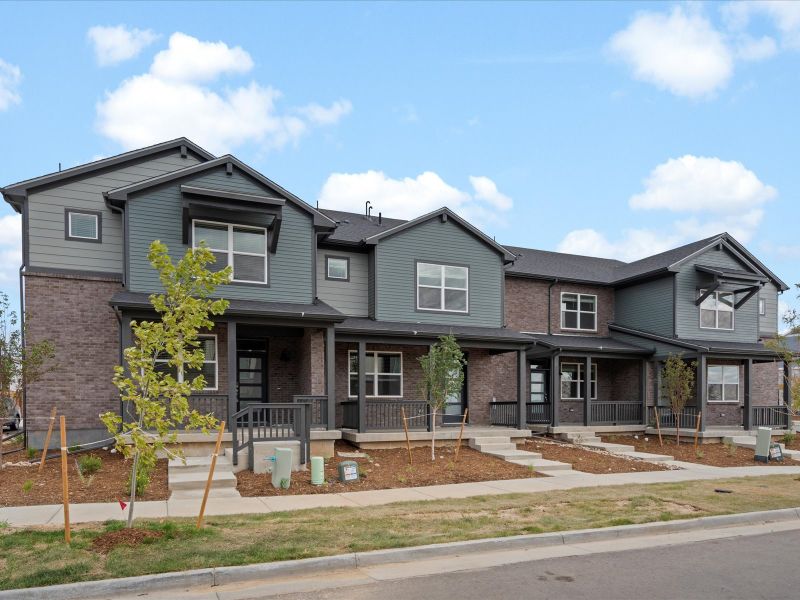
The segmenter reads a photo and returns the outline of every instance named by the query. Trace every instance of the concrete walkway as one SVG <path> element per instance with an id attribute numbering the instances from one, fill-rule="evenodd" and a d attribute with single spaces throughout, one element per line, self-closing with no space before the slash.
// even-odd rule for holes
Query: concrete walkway
<path id="1" fill-rule="evenodd" d="M 260 514 L 316 508 L 373 506 L 408 501 L 422 501 L 515 493 L 533 493 L 589 487 L 648 484 L 786 474 L 800 475 L 800 466 L 706 468 L 693 465 L 689 468 L 677 470 L 596 475 L 572 471 L 560 476 L 418 487 L 325 494 L 230 498 L 209 498 L 205 515 Z M 63 526 L 62 505 L 41 505 L 37 506 L 0 508 L 0 522 L 4 521 L 14 527 L 38 526 L 42 525 Z M 199 513 L 201 499 L 181 499 L 164 501 L 136 502 L 135 518 L 194 517 Z M 70 504 L 70 522 L 74 524 L 126 519 L 127 513 L 116 503 Z"/>

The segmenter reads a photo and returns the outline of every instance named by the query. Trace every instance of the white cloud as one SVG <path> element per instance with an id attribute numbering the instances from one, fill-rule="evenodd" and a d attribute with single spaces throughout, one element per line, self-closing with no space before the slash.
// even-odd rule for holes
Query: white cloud
<path id="1" fill-rule="evenodd" d="M 215 89 L 207 84 L 223 74 L 239 75 L 252 69 L 253 62 L 249 54 L 239 47 L 230 48 L 222 42 L 206 43 L 180 33 L 171 35 L 168 49 L 157 53 L 149 72 L 126 79 L 97 104 L 97 129 L 129 150 L 174 137 L 186 136 L 215 153 L 224 153 L 246 143 L 255 143 L 265 149 L 275 149 L 299 141 L 312 127 L 334 124 L 352 109 L 351 102 L 341 99 L 326 107 L 316 104 L 279 111 L 278 102 L 282 95 L 280 91 L 253 81 L 244 86 Z M 204 58 L 199 61 L 195 53 Z"/>
<path id="2" fill-rule="evenodd" d="M 603 234 L 594 229 L 588 228 L 570 231 L 557 246 L 557 251 L 566 253 L 609 258 L 613 258 L 627 262 L 669 249 L 681 243 L 680 237 L 676 235 L 664 235 L 651 230 L 643 229 L 628 229 L 623 231 L 619 240 L 611 241 Z"/>
<path id="3" fill-rule="evenodd" d="M 680 6 L 675 6 L 669 14 L 646 12 L 639 13 L 627 28 L 615 33 L 609 43 L 610 53 L 630 65 L 635 78 L 655 85 L 676 95 L 697 98 L 708 96 L 726 85 L 733 72 L 733 57 L 723 37 L 702 14 L 695 12 L 689 13 Z"/>
<path id="4" fill-rule="evenodd" d="M 755 0 L 731 2 L 726 4 L 720 8 L 724 20 L 729 28 L 737 31 L 744 30 L 750 23 L 754 16 L 762 16 L 767 18 L 781 34 L 782 45 L 786 48 L 793 49 L 800 49 L 800 3 L 794 1 L 772 0 Z"/>
<path id="5" fill-rule="evenodd" d="M 772 57 L 776 54 L 778 49 L 775 40 L 769 36 L 763 36 L 760 38 L 754 38 L 744 34 L 738 41 L 736 47 L 736 52 L 737 58 L 747 61 L 757 61 Z"/>
<path id="6" fill-rule="evenodd" d="M 324 184 L 319 195 L 320 207 L 356 212 L 363 212 L 366 201 L 371 201 L 374 212 L 381 212 L 387 217 L 411 219 L 445 206 L 470 220 L 486 218 L 495 223 L 501 222 L 498 213 L 509 210 L 512 205 L 511 199 L 498 191 L 496 185 L 491 179 L 482 176 L 469 178 L 473 188 L 472 192 L 462 190 L 445 182 L 436 172 L 426 171 L 414 178 L 393 179 L 380 171 L 371 170 L 363 173 L 332 173 Z"/>
<path id="7" fill-rule="evenodd" d="M 18 89 L 22 76 L 19 67 L 6 62 L 0 58 L 0 111 L 7 110 L 11 105 L 20 103 L 21 99 Z"/>
<path id="8" fill-rule="evenodd" d="M 18 285 L 19 269 L 22 262 L 21 237 L 21 216 L 17 214 L 0 216 L 0 285 L 6 293 L 13 292 L 13 286 Z"/>
<path id="9" fill-rule="evenodd" d="M 123 25 L 116 26 L 93 26 L 87 31 L 87 36 L 93 45 L 96 61 L 101 66 L 108 66 L 117 64 L 135 57 L 146 47 L 153 43 L 159 36 L 150 30 L 130 29 Z"/>

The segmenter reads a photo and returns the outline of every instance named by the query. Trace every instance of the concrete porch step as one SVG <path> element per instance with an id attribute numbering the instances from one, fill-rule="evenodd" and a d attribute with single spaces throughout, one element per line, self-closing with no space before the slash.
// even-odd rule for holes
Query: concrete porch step
<path id="1" fill-rule="evenodd" d="M 204 493 L 204 489 L 199 490 L 191 489 L 184 490 L 179 489 L 173 491 L 170 496 L 170 500 L 202 500 Z M 209 498 L 240 498 L 241 496 L 235 488 L 212 488 L 209 492 Z"/>
<path id="2" fill-rule="evenodd" d="M 479 445 L 492 444 L 506 444 L 511 442 L 511 438 L 508 436 L 487 436 L 483 437 L 476 437 L 470 438 L 468 442 L 470 447 L 474 448 Z"/>
<path id="3" fill-rule="evenodd" d="M 516 449 L 491 451 L 484 451 L 482 452 L 488 455 L 493 456 L 506 460 L 510 460 L 518 458 L 529 458 L 532 456 L 536 456 L 540 457 L 541 455 L 537 453 Z"/>
<path id="4" fill-rule="evenodd" d="M 509 460 L 509 462 L 530 467 L 535 471 L 545 473 L 555 471 L 571 471 L 572 467 L 571 464 L 539 458 L 537 459 L 519 459 Z"/>
<path id="5" fill-rule="evenodd" d="M 186 457 L 185 462 L 180 459 L 170 459 L 168 466 L 169 474 L 181 472 L 179 473 L 199 472 L 207 474 L 210 468 L 212 456 L 203 456 L 201 457 Z M 222 455 L 217 458 L 215 470 L 229 470 L 232 466 L 229 457 Z"/>
<path id="6" fill-rule="evenodd" d="M 168 486 L 170 490 L 204 490 L 206 484 L 208 479 L 208 474 L 199 472 L 180 472 L 170 474 Z M 235 490 L 237 483 L 236 477 L 232 471 L 228 470 L 215 470 L 211 484 L 212 489 L 231 488 Z"/>
<path id="7" fill-rule="evenodd" d="M 516 450 L 517 448 L 516 444 L 509 442 L 503 443 L 487 443 L 477 444 L 471 445 L 472 448 L 480 452 L 487 453 Z"/>
<path id="8" fill-rule="evenodd" d="M 628 452 L 623 452 L 619 454 L 633 459 L 654 462 L 666 462 L 675 460 L 673 456 L 641 452 L 633 451 Z"/>

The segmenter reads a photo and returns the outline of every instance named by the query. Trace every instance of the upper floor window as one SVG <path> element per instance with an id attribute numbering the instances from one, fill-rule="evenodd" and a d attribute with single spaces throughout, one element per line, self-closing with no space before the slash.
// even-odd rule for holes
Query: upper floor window
<path id="1" fill-rule="evenodd" d="M 730 330 L 734 330 L 734 294 L 731 292 L 714 292 L 704 299 L 700 306 L 700 328 Z M 706 293 L 702 289 L 700 293 Z"/>
<path id="2" fill-rule="evenodd" d="M 366 352 L 365 376 L 366 388 L 365 393 L 366 397 L 403 397 L 403 382 L 402 353 L 396 352 Z M 349 351 L 349 381 L 348 396 L 357 397 L 359 393 L 358 386 L 358 351 Z"/>
<path id="3" fill-rule="evenodd" d="M 236 282 L 266 284 L 268 264 L 267 251 L 267 234 L 266 229 L 257 227 L 199 221 L 193 221 L 193 246 L 197 247 L 203 241 L 216 258 L 216 262 L 208 268 L 215 270 L 220 270 L 227 266 L 232 266 L 232 281 Z"/>
<path id="4" fill-rule="evenodd" d="M 198 335 L 199 346 L 204 351 L 204 361 L 202 366 L 199 370 L 197 369 L 178 370 L 175 366 L 168 363 L 169 357 L 164 353 L 160 354 L 155 360 L 156 366 L 156 370 L 160 372 L 170 373 L 178 382 L 189 381 L 200 375 L 204 375 L 205 383 L 206 384 L 202 391 L 216 391 L 218 387 L 217 335 Z"/>
<path id="5" fill-rule="evenodd" d="M 758 307 L 759 315 L 761 316 L 765 316 L 766 314 L 766 302 L 764 298 L 759 298 L 758 301 Z"/>
<path id="6" fill-rule="evenodd" d="M 468 299 L 469 271 L 468 267 L 419 262 L 417 266 L 417 310 L 426 310 L 468 313 Z"/>
<path id="7" fill-rule="evenodd" d="M 588 294 L 568 293 L 561 293 L 561 328 L 566 329 L 596 331 L 597 296 Z"/>
<path id="8" fill-rule="evenodd" d="M 68 209 L 65 212 L 65 239 L 76 241 L 101 242 L 101 213 L 92 211 L 84 211 Z"/>
<path id="9" fill-rule="evenodd" d="M 349 281 L 349 258 L 345 257 L 326 256 L 326 279 L 333 280 Z"/>

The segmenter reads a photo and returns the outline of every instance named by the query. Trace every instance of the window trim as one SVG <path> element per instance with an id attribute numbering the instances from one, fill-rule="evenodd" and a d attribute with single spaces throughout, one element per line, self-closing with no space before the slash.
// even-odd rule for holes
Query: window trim
<path id="1" fill-rule="evenodd" d="M 563 380 L 561 376 L 563 372 L 563 367 L 567 365 L 576 365 L 578 378 L 576 381 L 579 383 L 578 388 L 580 391 L 581 383 L 585 383 L 585 376 L 581 377 L 582 373 L 584 369 L 585 363 L 581 362 L 573 362 L 561 362 L 559 366 L 559 389 L 560 399 L 565 400 L 584 400 L 584 396 L 576 397 L 566 397 L 561 394 Z M 590 373 L 590 400 L 597 400 L 598 396 L 598 387 L 599 371 L 596 362 L 592 360 L 591 369 L 594 373 L 594 395 L 591 394 L 591 387 L 592 379 Z"/>
<path id="2" fill-rule="evenodd" d="M 73 208 L 64 208 L 64 230 L 65 240 L 92 243 L 102 243 L 102 212 L 96 211 Z M 72 235 L 71 230 L 71 214 L 76 214 L 94 216 L 96 221 L 96 232 L 97 236 L 93 238 Z"/>
<path id="3" fill-rule="evenodd" d="M 415 301 L 414 305 L 417 312 L 426 312 L 465 315 L 470 315 L 470 266 L 466 264 L 449 263 L 441 262 L 432 262 L 425 260 L 416 260 L 415 265 L 414 288 Z M 425 265 L 441 267 L 442 273 L 441 286 L 419 285 L 419 279 L 420 265 Z M 449 287 L 445 285 L 444 267 L 454 267 L 466 269 L 466 288 L 461 288 Z M 444 308 L 445 304 L 445 294 L 446 290 L 452 290 L 463 291 L 466 293 L 465 310 L 454 310 Z M 419 291 L 420 287 L 440 290 L 440 308 L 434 308 L 420 307 L 420 298 Z"/>
<path id="4" fill-rule="evenodd" d="M 218 338 L 217 334 L 198 334 L 198 340 L 214 338 L 214 349 L 215 361 L 206 360 L 205 354 L 203 364 L 209 364 L 213 363 L 215 368 L 215 387 L 205 387 L 198 392 L 211 392 L 219 390 L 219 367 L 218 344 Z M 178 370 L 177 377 L 178 382 L 184 382 L 184 374 L 183 370 Z M 160 363 L 166 363 L 170 359 L 163 359 L 155 358 L 153 362 Z"/>
<path id="5" fill-rule="evenodd" d="M 700 329 L 723 331 L 735 331 L 735 311 L 736 293 L 723 290 L 721 291 L 715 291 L 707 297 L 709 298 L 714 297 L 716 309 L 714 309 L 715 317 L 715 327 L 707 327 L 702 325 L 702 310 L 712 310 L 702 308 L 702 302 L 698 307 L 698 325 Z M 730 294 L 733 298 L 733 300 L 730 311 L 725 310 L 720 311 L 718 307 L 719 306 L 718 295 L 721 294 Z M 719 327 L 719 312 L 730 312 L 732 324 L 730 328 L 723 328 Z M 702 295 L 707 290 L 701 289 L 700 294 Z"/>
<path id="6" fill-rule="evenodd" d="M 325 279 L 330 281 L 349 282 L 350 280 L 350 256 L 332 255 L 325 254 Z M 334 277 L 330 275 L 329 264 L 331 259 L 338 260 L 344 260 L 346 265 L 346 277 Z"/>
<path id="7" fill-rule="evenodd" d="M 706 391 L 706 401 L 710 404 L 724 404 L 737 405 L 741 404 L 742 393 L 741 390 L 742 381 L 741 380 L 740 365 L 716 364 L 707 364 L 706 367 L 705 379 Z M 724 372 L 725 368 L 735 368 L 737 376 L 737 396 L 735 400 L 730 400 L 725 398 L 725 393 Z M 719 384 L 711 384 L 709 376 L 709 368 L 716 367 L 722 368 L 722 382 Z M 710 385 L 722 385 L 722 400 L 711 400 L 709 390 Z"/>
<path id="8" fill-rule="evenodd" d="M 400 380 L 400 395 L 365 395 L 365 398 L 382 399 L 395 399 L 404 397 L 404 384 L 403 355 L 403 351 L 368 351 L 364 355 L 372 355 L 376 358 L 372 359 L 377 366 L 377 355 L 400 355 L 400 370 L 399 374 Z M 350 371 L 351 356 L 359 354 L 357 350 L 348 350 L 348 398 L 358 398 L 358 395 L 353 395 L 351 389 L 352 375 L 358 375 Z M 376 372 L 372 374 L 365 372 L 365 382 L 371 374 L 373 378 L 373 390 L 378 390 L 378 375 L 398 375 L 398 373 L 379 373 L 376 369 Z"/>
<path id="9" fill-rule="evenodd" d="M 759 316 L 766 316 L 766 299 L 759 296 L 758 299 L 758 312 Z"/>
<path id="10" fill-rule="evenodd" d="M 559 298 L 560 322 L 560 330 L 573 331 L 598 332 L 598 298 L 597 294 L 592 294 L 566 291 L 562 291 Z M 577 296 L 577 300 L 578 306 L 577 311 L 568 311 L 564 309 L 563 295 L 573 295 Z M 594 314 L 594 328 L 584 328 L 580 327 L 580 314 Z M 566 312 L 576 312 L 578 327 L 568 327 L 564 325 L 564 317 Z M 594 298 L 594 311 L 590 313 L 589 311 L 581 311 L 581 297 L 590 297 Z"/>
<path id="11" fill-rule="evenodd" d="M 216 249 L 209 246 L 208 249 L 217 253 L 227 253 L 228 257 L 228 264 L 231 268 L 231 283 L 241 285 L 261 286 L 262 287 L 269 286 L 269 246 L 268 231 L 265 227 L 200 219 L 192 219 L 192 248 L 197 248 L 195 229 L 197 224 L 204 225 L 208 225 L 227 228 L 228 238 L 228 249 Z M 247 256 L 263 256 L 259 253 L 242 252 L 234 250 L 233 239 L 234 228 L 246 229 L 260 231 L 264 232 L 264 281 L 246 280 L 234 279 L 234 264 L 233 257 L 236 255 Z"/>

